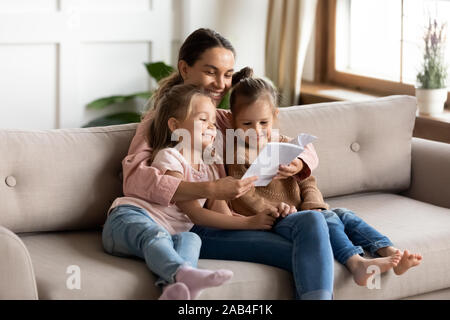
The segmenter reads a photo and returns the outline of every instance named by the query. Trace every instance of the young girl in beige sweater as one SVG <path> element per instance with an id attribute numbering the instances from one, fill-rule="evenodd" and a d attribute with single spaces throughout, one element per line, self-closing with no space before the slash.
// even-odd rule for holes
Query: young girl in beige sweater
<path id="1" fill-rule="evenodd" d="M 233 210 L 243 215 L 253 215 L 266 210 L 270 210 L 280 219 L 288 219 L 293 215 L 298 215 L 312 210 L 325 216 L 329 230 L 330 240 L 335 259 L 347 267 L 358 285 L 365 286 L 372 273 L 368 273 L 369 266 L 373 265 L 379 268 L 379 274 L 392 269 L 398 275 L 402 274 L 412 267 L 420 264 L 422 255 L 411 253 L 407 250 L 402 251 L 394 247 L 390 240 L 365 222 L 353 212 L 344 208 L 330 209 L 329 205 L 325 203 L 322 195 L 317 186 L 315 177 L 311 175 L 303 181 L 295 177 L 276 176 L 266 187 L 254 187 L 244 195 L 231 202 Z M 250 165 L 257 154 L 269 142 L 288 142 L 286 137 L 276 134 L 272 129 L 278 113 L 278 94 L 272 85 L 264 80 L 251 77 L 251 69 L 247 69 L 248 77 L 243 79 L 233 87 L 230 99 L 230 107 L 232 112 L 234 129 L 240 129 L 241 135 L 237 134 L 237 140 L 235 144 L 234 157 L 235 162 L 226 166 L 228 174 L 236 178 L 241 178 Z M 368 251 L 377 258 L 369 259 L 364 257 L 364 250 Z"/>

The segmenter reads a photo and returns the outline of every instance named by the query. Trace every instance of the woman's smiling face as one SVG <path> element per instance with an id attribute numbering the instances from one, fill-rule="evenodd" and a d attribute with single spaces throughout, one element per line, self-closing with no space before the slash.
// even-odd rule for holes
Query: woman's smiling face
<path id="1" fill-rule="evenodd" d="M 194 64 L 193 66 L 189 66 L 185 61 L 181 60 L 178 66 L 180 72 L 184 80 L 184 84 L 193 84 L 205 89 L 214 101 L 217 106 L 220 103 L 226 93 L 230 90 L 232 82 L 232 78 L 234 71 L 235 60 L 233 52 L 225 48 L 219 47 L 215 47 L 205 51 Z"/>

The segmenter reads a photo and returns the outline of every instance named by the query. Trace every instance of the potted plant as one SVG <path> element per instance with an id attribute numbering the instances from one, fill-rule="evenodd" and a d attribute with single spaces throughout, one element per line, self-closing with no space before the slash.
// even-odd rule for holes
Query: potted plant
<path id="1" fill-rule="evenodd" d="M 116 125 L 136 122 L 140 122 L 142 114 L 134 112 L 118 112 L 120 113 L 109 114 L 95 119 L 84 125 L 83 127 L 94 127 L 101 126 Z M 128 101 L 138 98 L 148 100 L 152 95 L 153 91 L 146 92 L 141 92 L 128 95 L 116 95 L 97 99 L 91 102 L 87 106 L 88 109 L 100 110 L 116 104 L 123 104 Z M 157 82 L 170 75 L 175 69 L 171 66 L 161 62 L 146 63 L 144 64 L 149 75 Z M 227 93 L 221 102 L 217 107 L 224 109 L 229 109 L 229 93 Z"/>
<path id="2" fill-rule="evenodd" d="M 134 112 L 118 112 L 120 113 L 109 114 L 93 120 L 83 126 L 84 127 L 90 127 L 114 125 L 137 122 L 140 122 L 141 118 L 141 114 Z M 92 109 L 99 110 L 115 104 L 123 104 L 128 101 L 138 98 L 142 98 L 148 100 L 152 94 L 152 90 L 147 92 L 141 92 L 128 95 L 116 95 L 97 99 L 91 102 L 87 106 L 88 109 Z M 174 68 L 162 62 L 144 63 L 148 74 L 158 83 L 163 78 L 171 74 L 174 70 Z"/>
<path id="3" fill-rule="evenodd" d="M 439 24 L 436 19 L 430 19 L 424 35 L 424 49 L 422 66 L 417 76 L 416 94 L 419 113 L 427 115 L 437 114 L 443 111 L 445 102 L 447 99 L 447 87 L 446 83 L 447 77 L 447 68 L 444 61 L 445 51 L 445 38 L 446 24 Z"/>

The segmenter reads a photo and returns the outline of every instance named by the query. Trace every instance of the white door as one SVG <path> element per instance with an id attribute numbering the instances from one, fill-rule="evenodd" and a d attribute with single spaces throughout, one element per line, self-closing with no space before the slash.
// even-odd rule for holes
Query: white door
<path id="1" fill-rule="evenodd" d="M 149 90 L 152 84 L 142 63 L 161 60 L 172 64 L 173 18 L 172 1 L 164 0 L 0 0 L 0 128 L 41 129 L 80 127 L 90 120 L 106 113 L 112 113 L 113 109 L 101 111 L 87 111 L 85 107 L 92 100 L 110 95 L 125 94 Z"/>

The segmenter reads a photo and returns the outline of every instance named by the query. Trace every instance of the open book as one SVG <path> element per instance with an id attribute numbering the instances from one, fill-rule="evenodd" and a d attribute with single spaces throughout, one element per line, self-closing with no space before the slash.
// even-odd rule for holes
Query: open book
<path id="1" fill-rule="evenodd" d="M 271 142 L 266 145 L 256 158 L 243 176 L 242 179 L 253 176 L 258 176 L 258 180 L 255 182 L 255 186 L 267 186 L 277 174 L 280 165 L 288 165 L 299 155 L 303 152 L 306 145 L 317 139 L 316 137 L 308 134 L 301 134 L 287 143 L 277 142 Z"/>

